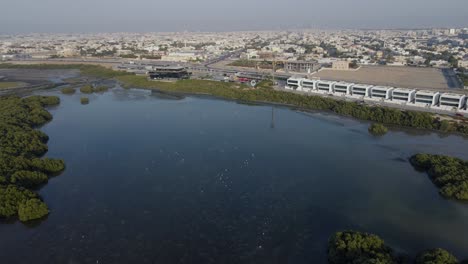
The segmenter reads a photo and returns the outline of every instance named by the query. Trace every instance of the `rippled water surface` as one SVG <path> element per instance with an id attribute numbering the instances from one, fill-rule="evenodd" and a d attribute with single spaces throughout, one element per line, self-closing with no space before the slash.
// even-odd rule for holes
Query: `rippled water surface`
<path id="1" fill-rule="evenodd" d="M 51 180 L 40 192 L 53 212 L 37 226 L 26 226 L 18 222 L 0 225 L 0 259 L 7 263 L 326 263 L 326 241 L 334 231 L 352 229 L 376 233 L 394 248 L 412 254 L 427 248 L 442 247 L 450 250 L 460 258 L 468 258 L 468 205 L 442 199 L 426 175 L 414 170 L 407 161 L 408 157 L 418 152 L 441 153 L 468 159 L 468 141 L 460 137 L 392 131 L 383 137 L 378 138 L 368 135 L 366 123 L 322 113 L 302 113 L 285 108 L 247 105 L 209 98 L 158 96 L 147 91 L 115 89 L 101 95 L 90 95 L 90 105 L 80 105 L 80 95 L 60 95 L 62 104 L 51 111 L 55 119 L 41 129 L 50 136 L 48 157 L 64 158 L 68 167 L 63 174 Z"/>

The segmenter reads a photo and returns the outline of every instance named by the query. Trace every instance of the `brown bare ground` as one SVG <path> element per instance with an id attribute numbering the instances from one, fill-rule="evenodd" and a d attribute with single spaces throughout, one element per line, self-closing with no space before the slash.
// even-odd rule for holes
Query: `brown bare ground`
<path id="1" fill-rule="evenodd" d="M 449 89 L 447 81 L 440 69 L 432 68 L 404 67 L 388 66 L 364 66 L 355 71 L 351 70 L 349 71 L 324 69 L 310 76 L 326 80 L 351 82 L 365 84 L 390 86 L 406 88 L 433 89 Z"/>

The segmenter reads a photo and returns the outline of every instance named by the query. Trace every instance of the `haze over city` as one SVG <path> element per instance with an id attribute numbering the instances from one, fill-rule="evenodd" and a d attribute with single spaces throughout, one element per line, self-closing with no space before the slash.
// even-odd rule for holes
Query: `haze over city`
<path id="1" fill-rule="evenodd" d="M 340 264 L 468 264 L 468 0 L 237 0 L 161 1 L 141 0 L 4 0 L 0 7 L 0 263 L 32 263 L 36 264 L 87 263 L 223 264 L 241 263 Z"/>
<path id="2" fill-rule="evenodd" d="M 325 29 L 362 28 L 370 29 L 449 27 L 462 27 L 468 24 L 468 1 L 462 0 L 439 1 L 435 0 L 396 0 L 392 1 L 378 0 L 333 0 L 329 1 L 303 0 L 282 1 L 276 0 L 243 0 L 231 1 L 208 0 L 192 1 L 188 0 L 174 1 L 162 1 L 140 0 L 133 1 L 89 0 L 76 1 L 66 0 L 20 0 L 2 3 L 2 14 L 0 18 L 0 33 L 58 32 L 62 33 L 75 32 L 148 32 L 173 31 L 222 31 L 290 29 L 299 28 L 321 28 Z"/>

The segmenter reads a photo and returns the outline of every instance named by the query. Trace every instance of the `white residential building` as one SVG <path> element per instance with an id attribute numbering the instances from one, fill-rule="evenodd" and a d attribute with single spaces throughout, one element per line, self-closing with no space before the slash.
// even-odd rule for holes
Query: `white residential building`
<path id="1" fill-rule="evenodd" d="M 318 81 L 316 84 L 317 89 L 319 92 L 328 93 L 332 93 L 332 89 L 335 82 L 331 81 Z"/>
<path id="2" fill-rule="evenodd" d="M 350 95 L 352 91 L 351 90 L 351 89 L 354 84 L 353 83 L 339 82 L 338 82 L 333 85 L 333 92 L 336 94 L 341 94 Z"/>
<path id="3" fill-rule="evenodd" d="M 391 94 L 394 88 L 393 87 L 379 86 L 375 86 L 371 88 L 371 92 L 370 97 L 376 99 L 391 99 Z"/>
<path id="4" fill-rule="evenodd" d="M 459 60 L 458 63 L 458 67 L 468 69 L 468 60 Z"/>
<path id="5" fill-rule="evenodd" d="M 439 101 L 440 93 L 436 91 L 421 90 L 416 92 L 415 97 L 415 105 L 424 106 L 428 106 L 430 107 L 438 105 Z"/>
<path id="6" fill-rule="evenodd" d="M 439 107 L 445 109 L 462 109 L 465 105 L 465 100 L 466 96 L 461 94 L 447 93 L 442 93 L 439 100 Z"/>
<path id="7" fill-rule="evenodd" d="M 392 89 L 391 97 L 392 101 L 397 102 L 405 102 L 410 103 L 414 101 L 416 90 L 412 89 L 401 88 L 397 88 L 393 90 Z"/>
<path id="8" fill-rule="evenodd" d="M 291 90 L 296 90 L 301 88 L 301 84 L 302 78 L 298 78 L 290 77 L 292 78 L 287 79 L 287 83 L 285 88 Z"/>
<path id="9" fill-rule="evenodd" d="M 317 80 L 304 79 L 303 78 L 301 82 L 302 90 L 309 92 L 310 91 L 316 90 L 316 86 Z"/>
<path id="10" fill-rule="evenodd" d="M 373 86 L 372 85 L 356 84 L 357 85 L 353 85 L 351 89 L 351 92 L 354 97 L 369 97 L 370 95 L 370 91 Z"/>

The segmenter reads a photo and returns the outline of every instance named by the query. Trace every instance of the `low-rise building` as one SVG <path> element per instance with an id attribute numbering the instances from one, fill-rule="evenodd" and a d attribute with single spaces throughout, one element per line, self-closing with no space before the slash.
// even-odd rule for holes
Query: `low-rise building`
<path id="1" fill-rule="evenodd" d="M 57 52 L 57 55 L 65 57 L 70 57 L 79 56 L 80 54 L 80 52 L 76 49 L 70 48 L 66 48 L 68 49 L 64 49 Z"/>
<path id="2" fill-rule="evenodd" d="M 438 105 L 439 101 L 440 93 L 436 91 L 422 90 L 420 90 L 415 93 L 415 105 L 432 107 Z"/>
<path id="3" fill-rule="evenodd" d="M 449 67 L 450 65 L 451 64 L 447 61 L 443 60 L 432 60 L 431 62 L 430 60 L 430 65 L 434 67 Z"/>
<path id="4" fill-rule="evenodd" d="M 461 94 L 447 93 L 442 93 L 439 100 L 439 106 L 440 108 L 449 109 L 461 109 L 466 106 L 465 105 L 466 101 L 465 103 L 466 96 Z"/>
<path id="5" fill-rule="evenodd" d="M 291 90 L 296 90 L 301 88 L 301 84 L 302 78 L 296 78 L 292 77 L 288 79 L 287 80 L 286 87 L 284 88 Z"/>
<path id="6" fill-rule="evenodd" d="M 177 66 L 153 66 L 152 69 L 148 74 L 151 80 L 152 79 L 167 79 L 165 78 L 174 79 L 187 79 L 190 77 L 191 73 L 189 73 L 185 67 Z"/>
<path id="7" fill-rule="evenodd" d="M 182 62 L 186 62 L 199 59 L 203 59 L 202 58 L 198 53 L 194 52 L 186 52 L 180 51 L 182 52 L 171 52 L 167 55 L 161 57 L 161 61 Z"/>
<path id="8" fill-rule="evenodd" d="M 459 60 L 458 62 L 458 66 L 459 68 L 463 68 L 468 69 L 468 60 Z"/>
<path id="9" fill-rule="evenodd" d="M 397 88 L 393 90 L 392 89 L 391 97 L 392 101 L 399 102 L 405 102 L 410 103 L 414 101 L 416 90 L 412 89 L 401 88 Z"/>
<path id="10" fill-rule="evenodd" d="M 316 90 L 316 86 L 317 80 L 304 79 L 303 78 L 301 82 L 302 90 L 307 91 L 311 91 Z"/>
<path id="11" fill-rule="evenodd" d="M 332 81 L 318 81 L 316 84 L 317 91 L 322 92 L 328 93 L 332 93 L 333 91 L 333 85 L 336 83 Z"/>
<path id="12" fill-rule="evenodd" d="M 116 55 L 119 56 L 132 55 L 133 53 L 133 51 L 128 49 L 121 49 L 116 51 Z"/>
<path id="13" fill-rule="evenodd" d="M 394 88 L 393 87 L 379 86 L 375 86 L 371 88 L 371 92 L 370 96 L 371 98 L 380 99 L 391 99 L 391 95 Z"/>
<path id="14" fill-rule="evenodd" d="M 337 94 L 341 94 L 350 95 L 351 93 L 351 89 L 353 85 L 352 83 L 340 82 L 338 82 L 333 85 L 333 93 Z"/>
<path id="15" fill-rule="evenodd" d="M 349 62 L 347 61 L 334 61 L 332 64 L 332 69 L 337 70 L 349 70 Z"/>
<path id="16" fill-rule="evenodd" d="M 372 85 L 356 84 L 357 85 L 353 85 L 351 89 L 351 92 L 354 97 L 369 97 L 370 95 L 370 91 L 373 86 Z"/>

